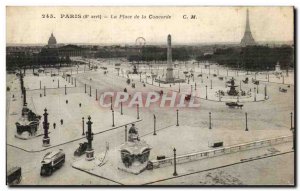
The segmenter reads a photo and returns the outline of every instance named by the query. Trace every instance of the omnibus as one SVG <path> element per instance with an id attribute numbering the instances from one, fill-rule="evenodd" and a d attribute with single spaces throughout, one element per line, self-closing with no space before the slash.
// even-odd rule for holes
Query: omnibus
<path id="1" fill-rule="evenodd" d="M 65 154 L 62 149 L 58 149 L 60 150 L 50 152 L 45 155 L 41 163 L 42 164 L 40 174 L 42 176 L 48 176 L 52 175 L 53 172 L 57 169 L 58 169 L 64 164 L 65 160 Z"/>

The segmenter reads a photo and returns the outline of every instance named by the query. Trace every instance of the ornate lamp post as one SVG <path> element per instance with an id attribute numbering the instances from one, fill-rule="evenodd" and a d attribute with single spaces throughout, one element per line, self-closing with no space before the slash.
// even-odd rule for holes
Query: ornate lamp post
<path id="1" fill-rule="evenodd" d="M 176 162 L 176 149 L 175 148 L 173 149 L 174 155 L 174 171 L 173 176 L 177 176 L 178 174 L 177 175 Z"/>
<path id="2" fill-rule="evenodd" d="M 295 138 L 296 131 L 295 133 L 295 127 L 293 127 L 293 113 L 292 112 L 290 113 L 291 117 L 291 126 L 290 130 L 292 131 L 293 135 L 293 145 L 292 149 L 295 150 L 295 144 L 296 138 L 295 140 L 296 136 Z"/>
<path id="3" fill-rule="evenodd" d="M 24 86 L 23 91 L 23 106 L 26 106 L 27 105 L 26 98 L 26 90 Z"/>
<path id="4" fill-rule="evenodd" d="M 291 119 L 291 125 L 290 130 L 294 129 L 293 128 L 293 113 L 291 111 L 290 115 Z"/>
<path id="5" fill-rule="evenodd" d="M 140 119 L 139 114 L 139 104 L 137 104 L 136 108 L 137 106 L 137 119 Z"/>
<path id="6" fill-rule="evenodd" d="M 153 117 L 154 115 L 154 131 L 153 135 L 156 135 L 156 117 L 154 113 Z"/>
<path id="7" fill-rule="evenodd" d="M 111 106 L 111 110 L 113 110 L 112 103 L 112 95 L 110 98 Z"/>
<path id="8" fill-rule="evenodd" d="M 48 135 L 49 124 L 48 119 L 48 115 L 46 107 L 44 110 L 44 115 L 43 113 L 44 118 L 43 125 L 44 132 L 43 143 L 43 147 L 47 147 L 50 146 L 50 139 Z"/>
<path id="9" fill-rule="evenodd" d="M 90 87 L 90 98 L 91 96 L 91 85 Z"/>
<path id="10" fill-rule="evenodd" d="M 254 86 L 254 101 L 256 101 L 256 88 Z"/>
<path id="11" fill-rule="evenodd" d="M 123 109 L 122 102 L 120 103 L 121 115 L 123 115 Z"/>
<path id="12" fill-rule="evenodd" d="M 93 122 L 91 122 L 91 118 L 89 115 L 87 124 L 88 128 L 88 131 L 86 133 L 86 137 L 88 141 L 88 144 L 86 152 L 86 160 L 88 160 L 89 161 L 94 159 L 94 149 L 92 147 L 93 135 L 92 130 L 92 126 Z"/>
<path id="13" fill-rule="evenodd" d="M 265 90 L 264 88 L 265 92 L 265 101 L 267 98 L 267 85 L 265 83 Z"/>
<path id="14" fill-rule="evenodd" d="M 205 86 L 206 88 L 206 101 L 207 99 L 207 85 Z"/>
<path id="15" fill-rule="evenodd" d="M 176 126 L 179 126 L 179 112 L 178 114 L 179 110 L 178 109 L 176 110 L 177 116 L 177 122 Z"/>
<path id="16" fill-rule="evenodd" d="M 82 135 L 85 135 L 84 130 L 84 117 L 82 117 Z"/>
<path id="17" fill-rule="evenodd" d="M 209 112 L 209 129 L 212 129 L 211 122 L 211 112 Z"/>
<path id="18" fill-rule="evenodd" d="M 245 131 L 248 131 L 247 120 L 247 111 L 245 114 L 246 123 L 246 127 Z"/>
<path id="19" fill-rule="evenodd" d="M 115 127 L 114 118 L 114 110 L 112 110 L 112 127 Z"/>
<path id="20" fill-rule="evenodd" d="M 127 142 L 127 125 L 125 125 L 125 142 Z"/>

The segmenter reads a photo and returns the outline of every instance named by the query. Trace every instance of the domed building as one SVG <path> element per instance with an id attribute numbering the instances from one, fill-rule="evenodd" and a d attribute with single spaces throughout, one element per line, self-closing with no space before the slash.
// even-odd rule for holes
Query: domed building
<path id="1" fill-rule="evenodd" d="M 51 35 L 48 41 L 48 46 L 51 47 L 56 47 L 57 43 L 56 39 L 53 34 L 52 32 Z"/>

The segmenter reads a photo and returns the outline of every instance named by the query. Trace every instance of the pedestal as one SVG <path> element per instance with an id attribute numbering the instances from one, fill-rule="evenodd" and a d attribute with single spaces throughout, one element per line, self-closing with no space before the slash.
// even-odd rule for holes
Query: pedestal
<path id="1" fill-rule="evenodd" d="M 43 138 L 43 147 L 47 147 L 50 146 L 50 138 Z"/>
<path id="2" fill-rule="evenodd" d="M 86 160 L 89 161 L 94 160 L 95 159 L 94 154 L 94 150 L 93 149 L 89 151 L 86 151 Z"/>

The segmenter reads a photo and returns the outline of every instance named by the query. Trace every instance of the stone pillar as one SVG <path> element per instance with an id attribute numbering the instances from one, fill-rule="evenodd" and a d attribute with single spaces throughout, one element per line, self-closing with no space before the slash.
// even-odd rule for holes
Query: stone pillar
<path id="1" fill-rule="evenodd" d="M 47 147 L 50 146 L 50 139 L 48 135 L 49 124 L 48 119 L 48 115 L 46 107 L 44 110 L 44 115 L 43 113 L 44 118 L 43 125 L 44 132 L 43 143 L 43 147 Z"/>
<path id="2" fill-rule="evenodd" d="M 92 130 L 92 126 L 93 122 L 91 122 L 91 117 L 89 116 L 88 118 L 88 122 L 86 123 L 88 127 L 88 131 L 86 133 L 86 137 L 88 141 L 88 144 L 86 152 L 86 160 L 89 161 L 94 160 L 94 149 L 92 147 L 93 135 Z"/>

